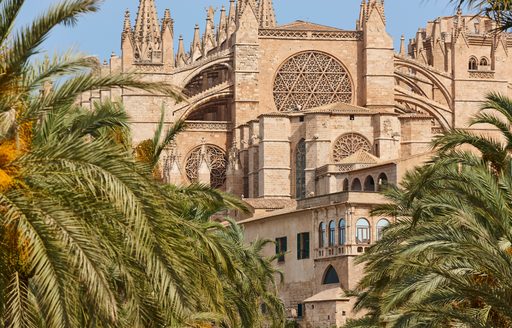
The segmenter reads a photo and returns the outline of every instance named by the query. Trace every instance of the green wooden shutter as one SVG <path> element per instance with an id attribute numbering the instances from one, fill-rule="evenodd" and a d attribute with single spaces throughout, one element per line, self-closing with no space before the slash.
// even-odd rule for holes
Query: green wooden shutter
<path id="1" fill-rule="evenodd" d="M 310 235 L 309 233 L 305 233 L 304 236 L 304 254 L 303 258 L 308 259 L 310 256 Z"/>

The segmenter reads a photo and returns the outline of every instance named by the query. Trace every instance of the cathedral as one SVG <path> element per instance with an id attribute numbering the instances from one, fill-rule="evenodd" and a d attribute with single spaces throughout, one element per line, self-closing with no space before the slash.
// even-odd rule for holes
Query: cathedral
<path id="1" fill-rule="evenodd" d="M 283 271 L 285 279 L 280 288 L 280 294 L 286 306 L 288 318 L 302 327 L 339 327 L 359 314 L 353 312 L 354 299 L 346 296 L 344 290 L 355 288 L 364 268 L 354 260 L 380 238 L 394 218 L 371 216 L 372 208 L 387 201 L 378 192 L 387 184 L 398 184 L 406 171 L 429 160 L 432 138 L 447 129 L 460 128 L 485 132 L 485 126 L 468 126 L 469 119 L 478 111 L 486 92 L 495 91 L 511 96 L 512 57 L 508 54 L 509 36 L 492 33 L 493 24 L 489 19 L 464 15 L 459 11 L 453 16 L 436 18 L 419 28 L 413 40 L 401 39 L 400 48 L 395 51 L 392 38 L 387 32 L 384 0 L 362 0 L 358 19 L 353 30 L 345 30 L 305 21 L 277 24 L 272 0 L 226 0 L 226 6 L 218 11 L 208 9 L 205 27 L 196 25 L 190 46 L 175 33 L 171 12 L 157 13 L 154 0 L 141 0 L 134 22 L 126 11 L 121 38 L 121 56 L 114 55 L 101 66 L 100 72 L 135 72 L 148 80 L 165 82 L 180 87 L 188 98 L 178 102 L 168 97 L 121 89 L 101 90 L 83 95 L 81 102 L 86 106 L 106 99 L 121 100 L 132 119 L 134 145 L 152 136 L 163 109 L 168 125 L 179 119 L 186 119 L 187 128 L 161 157 L 163 180 L 172 184 L 204 183 L 239 196 L 250 205 L 251 215 L 234 214 L 244 228 L 248 242 L 259 237 L 276 241 L 275 245 L 266 249 L 266 255 L 278 255 L 277 266 Z"/>

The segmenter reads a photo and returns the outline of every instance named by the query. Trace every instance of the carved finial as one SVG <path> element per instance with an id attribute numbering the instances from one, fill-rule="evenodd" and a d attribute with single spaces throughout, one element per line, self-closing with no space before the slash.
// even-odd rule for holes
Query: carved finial
<path id="1" fill-rule="evenodd" d="M 178 49 L 176 61 L 176 65 L 179 67 L 183 66 L 187 64 L 187 60 L 184 48 L 184 43 L 183 36 L 181 35 L 179 36 Z"/>
<path id="2" fill-rule="evenodd" d="M 405 37 L 402 33 L 401 39 L 399 40 L 401 40 L 400 45 L 400 49 L 399 53 L 401 56 L 405 56 L 406 55 L 405 52 Z"/>
<path id="3" fill-rule="evenodd" d="M 203 41 L 203 50 L 205 55 L 216 46 L 216 43 L 214 27 L 214 11 L 213 7 L 210 6 L 207 12 L 206 24 L 204 36 Z"/>
<path id="4" fill-rule="evenodd" d="M 169 9 L 165 9 L 164 16 L 164 21 L 166 21 L 171 20 L 171 16 L 170 11 Z"/>
<path id="5" fill-rule="evenodd" d="M 219 24 L 217 30 L 217 44 L 219 48 L 221 47 L 224 42 L 227 38 L 227 23 L 226 10 L 224 6 L 224 4 L 221 9 L 220 19 Z"/>
<path id="6" fill-rule="evenodd" d="M 236 28 L 236 14 L 237 8 L 236 10 L 235 0 L 230 0 L 230 5 L 228 17 L 226 32 L 227 38 L 228 38 L 235 32 Z"/>
<path id="7" fill-rule="evenodd" d="M 195 61 L 202 56 L 202 52 L 200 35 L 199 26 L 200 25 L 196 24 L 194 30 L 194 35 L 193 40 L 191 45 L 191 49 L 190 53 L 192 58 L 192 61 Z"/>
<path id="8" fill-rule="evenodd" d="M 123 31 L 124 32 L 130 32 L 131 30 L 131 24 L 130 11 L 127 9 L 125 12 L 124 20 Z"/>

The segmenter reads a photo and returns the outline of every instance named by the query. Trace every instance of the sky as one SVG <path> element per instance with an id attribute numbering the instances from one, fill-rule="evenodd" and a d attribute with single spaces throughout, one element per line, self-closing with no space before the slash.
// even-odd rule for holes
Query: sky
<path id="1" fill-rule="evenodd" d="M 88 54 L 98 56 L 101 60 L 109 58 L 112 52 L 120 54 L 120 41 L 125 9 L 131 10 L 132 24 L 135 19 L 139 0 L 105 0 L 100 12 L 82 17 L 75 27 L 60 27 L 54 30 L 43 46 L 43 50 L 52 56 L 55 52 L 64 52 L 70 48 Z M 353 30 L 358 17 L 361 0 L 274 0 L 278 24 L 283 24 L 297 20 L 303 20 L 344 29 Z M 407 39 L 414 37 L 418 28 L 426 26 L 426 22 L 440 16 L 453 15 L 455 11 L 454 6 L 447 0 L 385 0 L 388 33 L 395 39 L 395 48 L 399 47 L 400 37 L 403 33 Z M 175 22 L 175 37 L 177 41 L 179 35 L 183 34 L 186 47 L 191 41 L 194 27 L 197 22 L 203 32 L 206 18 L 206 9 L 211 5 L 216 10 L 216 24 L 222 5 L 229 6 L 229 0 L 155 0 L 160 19 L 166 7 L 171 10 L 171 15 Z M 26 0 L 25 6 L 19 18 L 19 26 L 22 26 L 59 0 Z"/>

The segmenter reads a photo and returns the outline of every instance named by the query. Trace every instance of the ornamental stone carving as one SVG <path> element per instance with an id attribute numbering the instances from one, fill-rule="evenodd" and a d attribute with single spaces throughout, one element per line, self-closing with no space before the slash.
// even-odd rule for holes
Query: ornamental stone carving
<path id="1" fill-rule="evenodd" d="M 342 64 L 335 58 L 325 53 L 313 51 L 309 51 L 300 53 L 290 58 L 280 67 L 275 78 L 273 87 L 274 99 L 278 111 L 285 111 L 304 110 L 338 102 L 351 103 L 353 95 L 352 88 L 352 83 L 348 74 Z"/>
<path id="2" fill-rule="evenodd" d="M 367 152 L 370 152 L 372 148 L 371 143 L 363 136 L 359 134 L 355 133 L 348 133 L 341 136 L 335 141 L 333 149 L 333 159 L 335 163 L 339 163 L 345 158 L 355 153 L 360 150 L 363 150 Z"/>
<path id="3" fill-rule="evenodd" d="M 205 160 L 210 171 L 210 185 L 214 188 L 219 188 L 224 185 L 226 178 L 226 172 L 228 163 L 225 152 L 219 147 L 212 145 L 202 145 L 192 150 L 189 154 L 186 161 L 185 166 L 186 175 L 190 182 L 198 182 L 198 175 L 199 167 L 202 161 Z"/>

